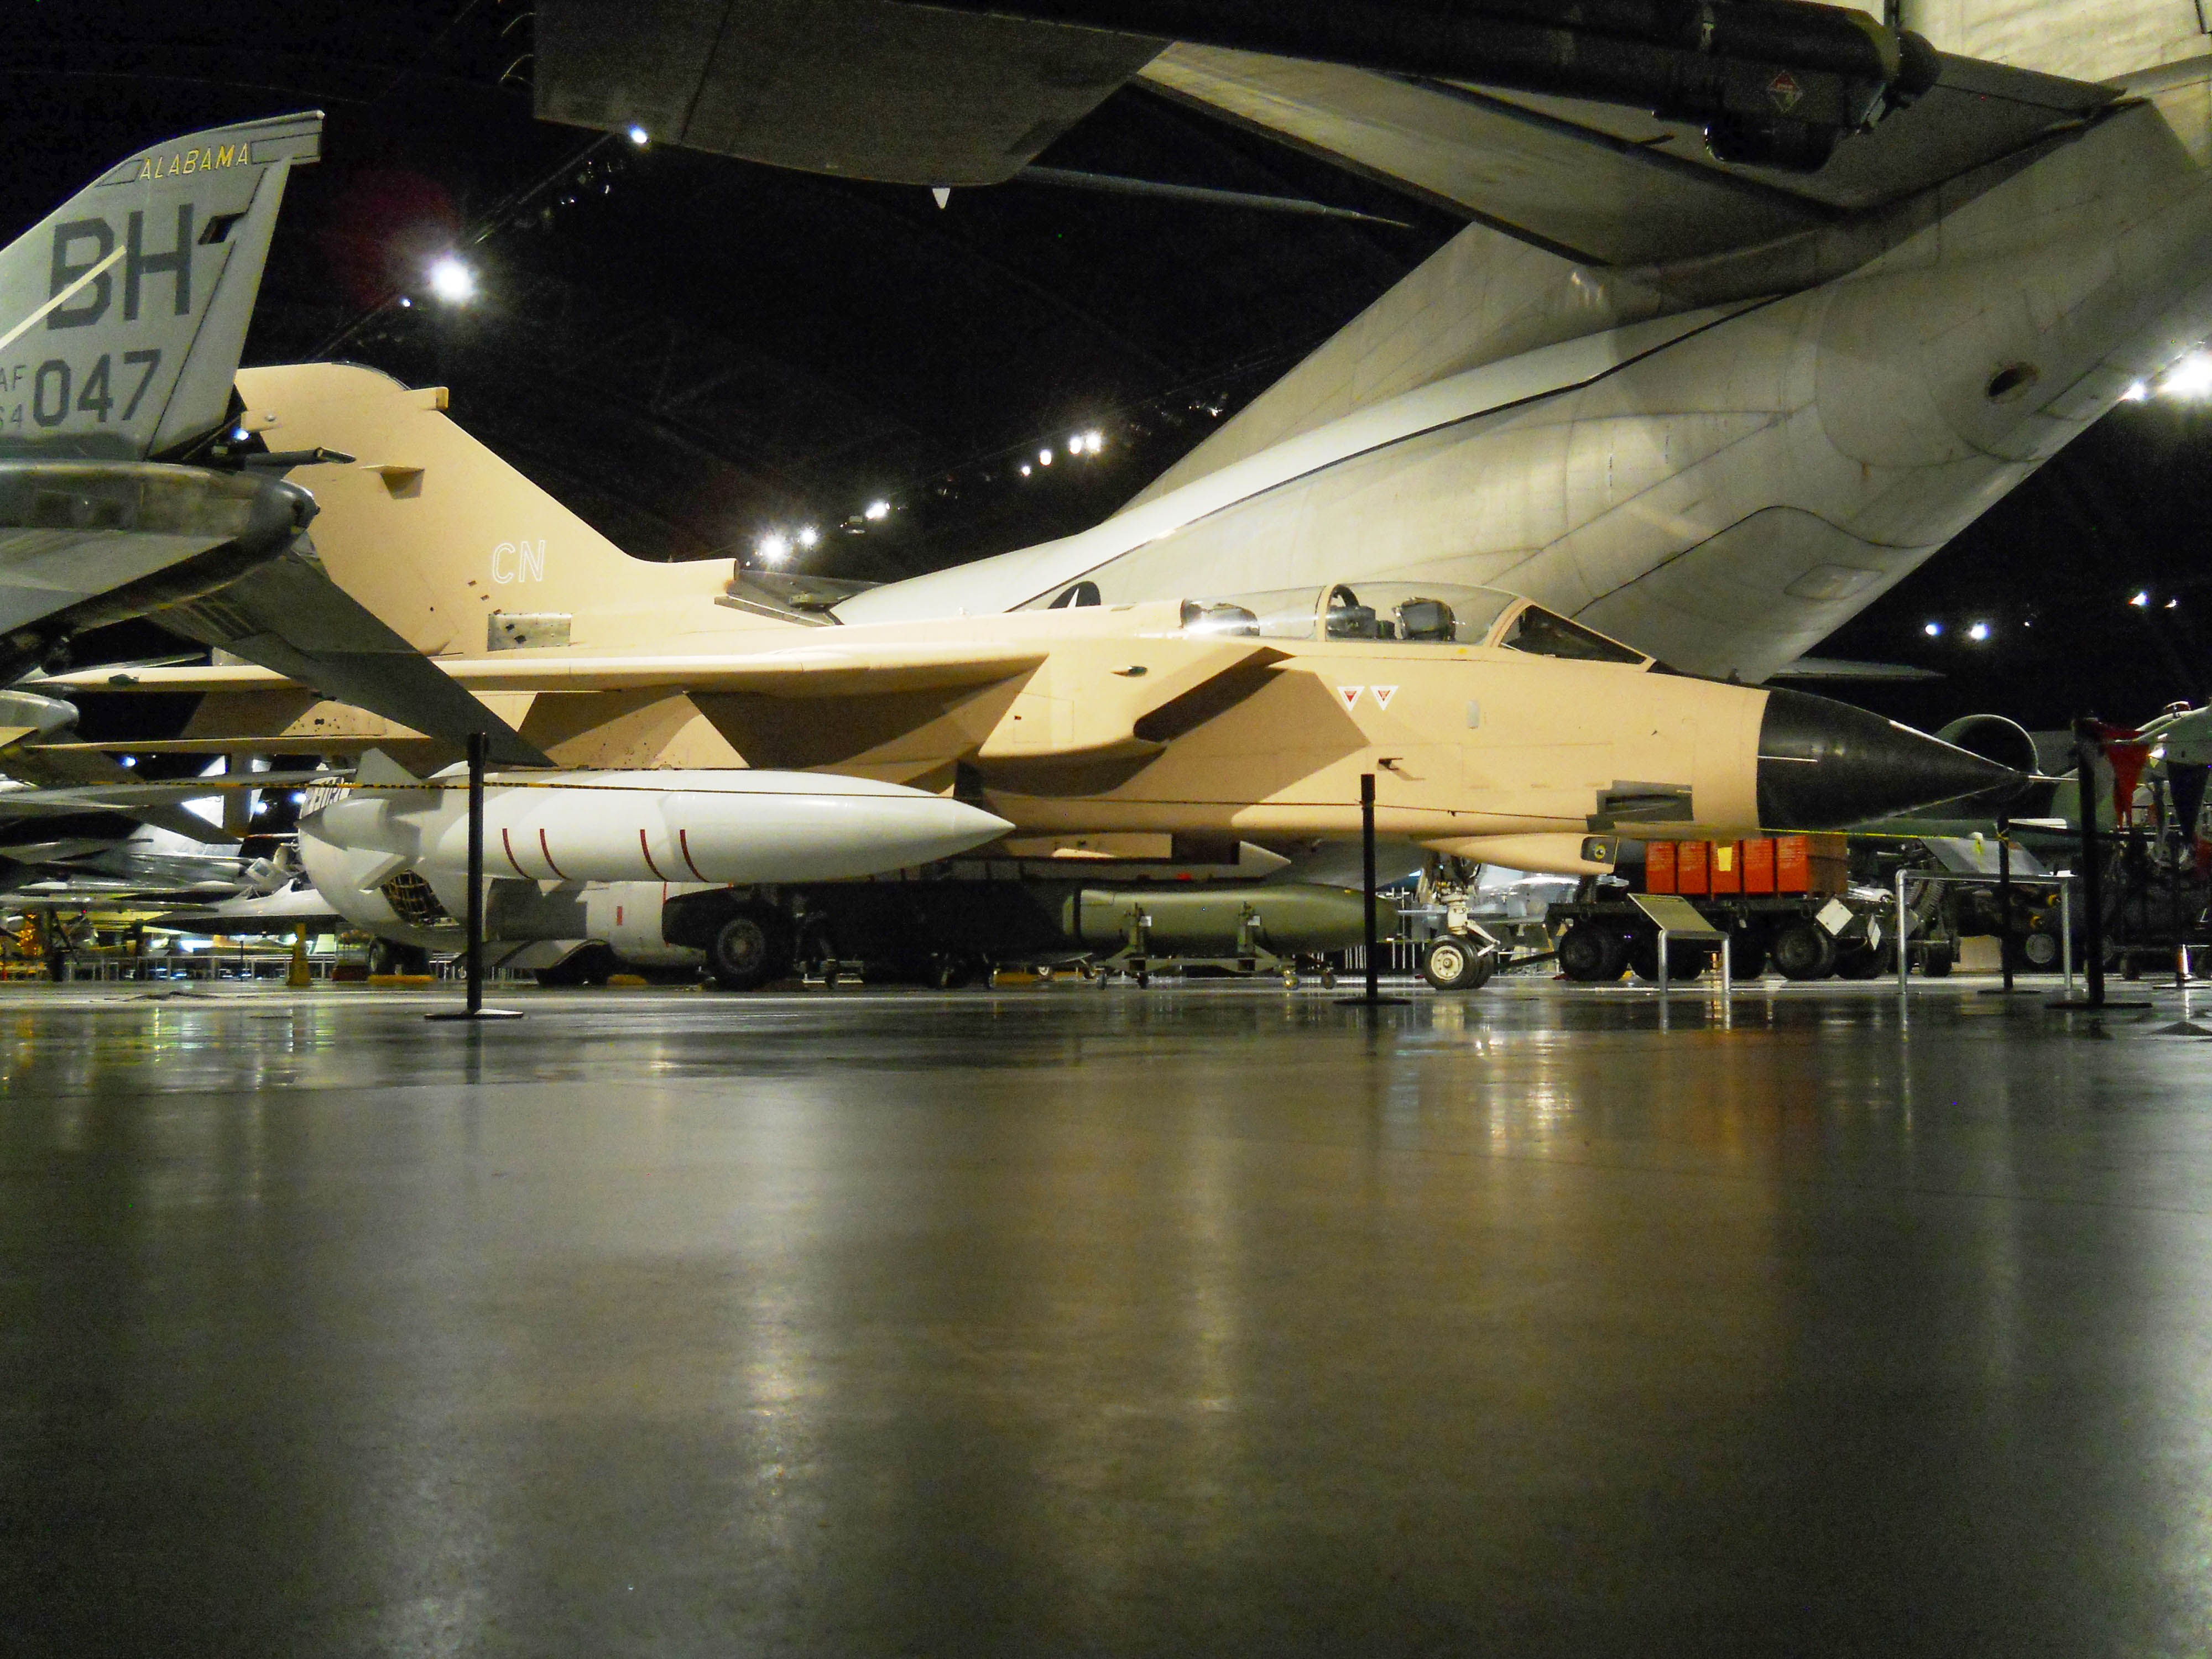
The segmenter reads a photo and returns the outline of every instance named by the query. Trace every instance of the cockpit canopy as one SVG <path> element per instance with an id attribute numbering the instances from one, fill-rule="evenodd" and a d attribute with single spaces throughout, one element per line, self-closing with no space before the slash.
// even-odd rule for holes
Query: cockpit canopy
<path id="1" fill-rule="evenodd" d="M 1184 632 L 1298 640 L 1366 640 L 1491 647 L 1553 657 L 1644 666 L 1652 658 L 1516 595 L 1493 589 L 1438 583 L 1364 582 L 1319 588 L 1285 589 L 1182 604 Z"/>

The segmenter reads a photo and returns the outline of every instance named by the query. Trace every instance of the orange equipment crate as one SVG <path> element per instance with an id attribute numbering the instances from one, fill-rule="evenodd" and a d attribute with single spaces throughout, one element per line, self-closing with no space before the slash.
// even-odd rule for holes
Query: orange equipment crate
<path id="1" fill-rule="evenodd" d="M 1710 844 L 1703 842 L 1684 842 L 1677 844 L 1676 891 L 1682 896 L 1702 896 L 1710 893 Z"/>
<path id="2" fill-rule="evenodd" d="M 1645 890 L 1651 894 L 1674 894 L 1677 890 L 1677 864 L 1676 842 L 1654 840 L 1646 845 Z"/>
<path id="3" fill-rule="evenodd" d="M 1748 896 L 1771 896 L 1777 891 L 1777 843 L 1772 839 L 1760 838 L 1740 843 L 1741 882 L 1743 893 Z"/>
<path id="4" fill-rule="evenodd" d="M 1808 891 L 1810 884 L 1809 837 L 1802 835 L 1783 836 L 1776 839 L 1776 890 L 1784 894 L 1802 894 Z"/>
<path id="5" fill-rule="evenodd" d="M 1739 843 L 1711 843 L 1709 864 L 1710 890 L 1714 896 L 1734 896 L 1742 892 L 1741 848 Z"/>
<path id="6" fill-rule="evenodd" d="M 1847 884 L 1846 839 L 1839 834 L 1787 836 L 1777 839 L 1777 891 L 1784 894 L 1841 894 Z"/>

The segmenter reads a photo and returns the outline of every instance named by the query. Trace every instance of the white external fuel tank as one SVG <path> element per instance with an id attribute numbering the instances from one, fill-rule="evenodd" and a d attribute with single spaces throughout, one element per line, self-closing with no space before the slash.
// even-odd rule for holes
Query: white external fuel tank
<path id="1" fill-rule="evenodd" d="M 981 845 L 1012 829 L 1005 820 L 964 803 L 880 781 L 824 775 L 731 770 L 597 772 L 496 775 L 485 788 L 484 868 L 488 876 L 549 881 L 748 884 L 851 878 L 939 860 Z M 317 837 L 348 850 L 380 852 L 428 877 L 466 867 L 467 795 L 460 779 L 443 775 L 422 788 L 361 788 L 309 815 L 302 825 Z"/>
<path id="2" fill-rule="evenodd" d="M 647 884 L 652 888 L 843 880 L 931 862 L 982 846 L 1012 828 L 1005 820 L 964 803 L 895 784 L 854 777 L 734 769 L 495 775 L 485 788 L 484 871 L 487 878 L 550 884 Z M 467 797 L 464 777 L 453 772 L 421 784 L 359 787 L 310 806 L 301 820 L 301 858 L 316 885 L 341 913 L 380 933 L 423 941 L 466 907 Z M 405 878 L 417 878 L 447 915 L 412 914 L 386 889 Z"/>

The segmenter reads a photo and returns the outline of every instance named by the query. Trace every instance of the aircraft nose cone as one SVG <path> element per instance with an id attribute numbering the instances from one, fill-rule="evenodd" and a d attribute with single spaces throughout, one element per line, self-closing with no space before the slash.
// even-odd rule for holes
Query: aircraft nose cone
<path id="1" fill-rule="evenodd" d="M 2027 781 L 2022 774 L 1931 736 L 1842 702 L 1790 690 L 1771 690 L 1761 726 L 1757 778 L 1760 825 L 1778 831 L 1838 829 Z"/>

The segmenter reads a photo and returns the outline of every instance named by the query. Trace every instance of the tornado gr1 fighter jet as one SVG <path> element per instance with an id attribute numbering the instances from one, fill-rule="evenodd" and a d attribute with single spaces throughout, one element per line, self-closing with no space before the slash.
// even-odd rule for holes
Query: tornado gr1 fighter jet
<path id="1" fill-rule="evenodd" d="M 378 466 L 330 468 L 319 533 L 331 577 L 566 766 L 814 769 L 968 793 L 1026 831 L 1307 837 L 1357 832 L 1357 773 L 1380 769 L 1384 833 L 1426 843 L 1494 836 L 1585 836 L 1654 823 L 1664 831 L 1824 828 L 2003 783 L 2009 770 L 1838 703 L 1655 672 L 1651 657 L 1510 593 L 1425 580 L 1192 595 L 1188 600 L 838 626 L 792 607 L 775 616 L 756 572 L 726 566 L 647 566 L 627 557 L 455 426 L 426 398 L 366 368 L 314 366 L 243 374 L 248 404 L 352 452 L 404 459 L 400 488 Z M 58 676 L 60 688 L 210 693 L 180 740 L 133 747 L 346 752 L 412 736 L 361 721 L 288 676 L 219 665 Z M 519 878 L 544 847 L 518 841 Z"/>
<path id="2" fill-rule="evenodd" d="M 322 442 L 406 462 L 328 468 L 319 534 L 331 577 L 464 687 L 483 694 L 563 765 L 616 768 L 814 767 L 908 782 L 964 764 L 1017 824 L 1054 831 L 1325 834 L 1357 827 L 1350 758 L 1393 757 L 1383 793 L 1422 803 L 1397 833 L 1417 839 L 1590 831 L 1595 819 L 1804 829 L 1832 826 L 2002 782 L 2010 771 L 1834 702 L 1651 672 L 1652 658 L 1511 593 L 1427 580 L 1196 595 L 1185 601 L 841 626 L 775 596 L 742 565 L 647 565 L 629 558 L 443 416 L 434 398 L 363 368 L 307 366 L 242 373 L 247 404 Z M 210 693 L 180 740 L 133 748 L 353 752 L 412 738 L 319 698 L 297 678 L 247 666 L 92 671 L 56 678 L 58 689 Z M 1273 762 L 1243 781 L 1166 781 L 1231 726 Z M 1449 690 L 1478 656 L 1501 675 L 1497 690 Z M 1496 750 L 1499 772 L 1459 773 L 1466 745 Z M 1380 657 L 1328 681 L 1326 658 L 1339 652 Z M 1528 811 L 1520 761 L 1557 800 Z M 1678 704 L 1685 733 L 1661 736 L 1656 711 Z M 1445 746 L 1419 764 L 1389 744 Z M 1316 694 L 1343 702 L 1324 720 Z"/>
<path id="3" fill-rule="evenodd" d="M 1827 826 L 2006 782 L 2007 768 L 1838 703 L 1661 672 L 1648 656 L 1512 594 L 1437 583 L 1340 585 L 1132 606 L 1085 606 L 915 623 L 838 626 L 742 565 L 647 566 L 624 556 L 445 417 L 435 399 L 362 368 L 312 366 L 243 374 L 247 403 L 324 441 L 397 462 L 329 469 L 319 532 L 331 576 L 565 766 L 591 770 L 500 794 L 486 843 L 497 938 L 616 943 L 627 960 L 779 934 L 774 917 L 743 927 L 728 883 L 771 879 L 748 861 L 754 787 L 781 791 L 802 814 L 859 778 L 930 792 L 889 809 L 975 805 L 1036 837 L 1129 834 L 1301 845 L 1358 833 L 1359 774 L 1376 773 L 1382 835 L 1453 855 L 1578 871 L 1609 861 L 1615 833 L 1669 836 Z M 419 945 L 451 934 L 456 807 L 403 775 L 386 799 L 309 812 L 301 834 L 319 885 L 356 920 Z M 266 669 L 216 665 L 95 670 L 56 678 L 56 690 L 204 693 L 183 737 L 137 750 L 352 753 L 416 740 Z M 880 839 L 893 864 L 912 854 L 897 818 Z M 798 769 L 842 778 L 776 779 Z"/>

